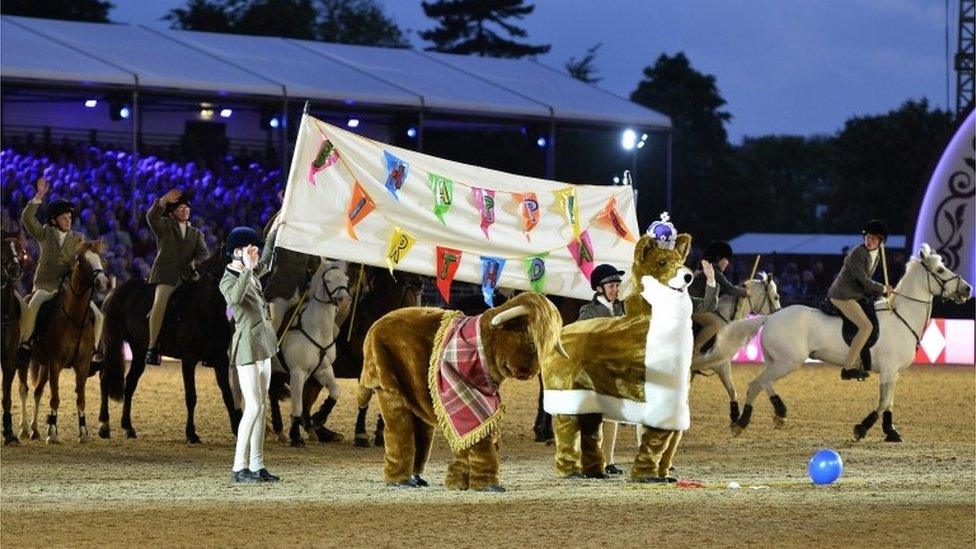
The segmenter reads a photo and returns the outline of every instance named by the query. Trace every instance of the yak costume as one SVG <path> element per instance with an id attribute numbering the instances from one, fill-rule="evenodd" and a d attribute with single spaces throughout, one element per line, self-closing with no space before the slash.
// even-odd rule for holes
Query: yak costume
<path id="1" fill-rule="evenodd" d="M 687 402 L 690 374 L 692 336 L 691 327 L 692 302 L 686 290 L 692 279 L 691 271 L 683 266 L 691 246 L 691 236 L 677 233 L 664 215 L 639 242 L 635 249 L 633 272 L 636 292 L 627 298 L 626 316 L 586 320 L 567 325 L 560 336 L 570 359 L 551 354 L 543 366 L 544 409 L 553 415 L 556 438 L 556 468 L 561 475 L 571 478 L 583 477 L 604 478 L 605 459 L 602 450 L 600 423 L 603 419 L 642 426 L 639 452 L 631 472 L 631 479 L 646 482 L 664 482 L 683 431 L 691 425 Z"/>
<path id="2" fill-rule="evenodd" d="M 385 423 L 385 481 L 390 485 L 414 487 L 428 485 L 421 477 L 429 456 L 435 426 L 440 426 L 448 438 L 453 454 L 445 482 L 448 488 L 503 491 L 498 480 L 499 442 L 499 421 L 504 412 L 498 387 L 505 378 L 532 379 L 538 374 L 541 364 L 551 350 L 558 347 L 561 319 L 555 306 L 543 296 L 526 292 L 478 316 L 468 317 L 458 312 L 429 307 L 408 307 L 388 313 L 373 324 L 364 341 L 364 363 L 359 388 L 359 406 L 366 407 L 373 392 L 377 394 Z"/>

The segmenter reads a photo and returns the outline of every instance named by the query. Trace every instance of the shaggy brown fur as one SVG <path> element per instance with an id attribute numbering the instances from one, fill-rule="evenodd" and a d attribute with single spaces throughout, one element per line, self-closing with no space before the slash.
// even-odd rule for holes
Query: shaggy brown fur
<path id="1" fill-rule="evenodd" d="M 367 405 L 372 393 L 376 391 L 386 423 L 384 476 L 387 484 L 415 486 L 429 456 L 434 429 L 438 422 L 428 385 L 428 373 L 436 335 L 445 311 L 439 308 L 412 307 L 394 311 L 380 318 L 368 332 L 364 345 L 364 365 L 359 388 L 359 406 Z M 542 360 L 557 343 L 562 324 L 557 310 L 543 295 L 525 293 L 485 312 L 480 320 L 481 336 L 490 377 L 497 383 L 511 377 L 524 380 L 531 379 L 538 374 Z M 444 483 L 451 489 L 500 490 L 498 479 L 499 433 L 493 432 L 469 448 L 455 452 Z M 497 327 L 490 326 L 492 318 L 504 311 L 519 305 L 529 308 L 529 314 L 509 320 Z"/>
<path id="2" fill-rule="evenodd" d="M 677 237 L 675 249 L 659 248 L 650 236 L 644 235 L 636 244 L 632 271 L 634 290 L 626 299 L 626 315 L 622 317 L 598 318 L 569 324 L 562 330 L 561 339 L 571 359 L 566 359 L 555 353 L 550 354 L 543 366 L 543 380 L 546 390 L 590 389 L 602 394 L 644 402 L 645 348 L 651 313 L 650 305 L 640 296 L 643 290 L 642 277 L 649 275 L 664 283 L 674 277 L 683 265 L 691 247 L 691 236 L 683 233 Z M 582 473 L 588 476 L 602 476 L 606 464 L 602 449 L 601 414 L 583 414 L 578 416 L 554 415 L 554 428 L 556 436 L 556 469 L 562 475 L 567 476 Z M 680 437 L 680 432 L 664 431 L 645 427 L 632 475 L 636 479 L 665 476 Z"/>

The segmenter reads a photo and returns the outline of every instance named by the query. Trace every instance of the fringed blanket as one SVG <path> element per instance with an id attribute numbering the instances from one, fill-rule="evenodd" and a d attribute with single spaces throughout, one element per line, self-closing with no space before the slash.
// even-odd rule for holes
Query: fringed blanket
<path id="1" fill-rule="evenodd" d="M 469 448 L 489 435 L 497 426 L 503 411 L 497 385 L 490 378 L 480 336 L 480 316 L 468 317 L 455 310 L 444 314 L 434 342 L 428 377 L 429 388 L 438 420 L 453 450 L 460 451 Z"/>

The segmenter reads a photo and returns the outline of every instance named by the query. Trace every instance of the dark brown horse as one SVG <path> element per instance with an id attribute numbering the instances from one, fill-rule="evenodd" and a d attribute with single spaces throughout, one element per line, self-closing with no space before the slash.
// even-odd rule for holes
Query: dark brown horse
<path id="1" fill-rule="evenodd" d="M 185 428 L 186 442 L 193 444 L 202 442 L 196 433 L 194 415 L 197 400 L 195 380 L 196 365 L 201 361 L 214 369 L 214 374 L 230 419 L 231 430 L 235 433 L 242 412 L 236 408 L 228 376 L 229 367 L 228 348 L 233 333 L 226 314 L 226 303 L 218 287 L 225 263 L 221 248 L 210 258 L 199 266 L 199 280 L 184 282 L 175 292 L 169 303 L 159 343 L 162 355 L 181 359 L 187 417 Z M 125 380 L 121 426 L 127 438 L 136 438 L 136 431 L 131 423 L 132 399 L 145 368 L 145 358 L 148 342 L 148 314 L 153 302 L 154 287 L 139 279 L 126 282 L 113 289 L 105 300 L 102 310 L 105 316 L 104 335 L 106 369 L 124 369 L 123 344 L 129 343 L 132 359 Z M 103 392 L 100 420 L 99 437 L 110 438 L 108 401 Z"/>
<path id="2" fill-rule="evenodd" d="M 44 306 L 52 308 L 47 322 L 39 322 L 35 329 L 37 340 L 31 358 L 30 368 L 32 376 L 36 381 L 34 395 L 35 404 L 31 429 L 31 438 L 40 438 L 37 419 L 45 383 L 50 385 L 50 411 L 47 421 L 47 443 L 59 443 L 57 418 L 60 401 L 59 382 L 61 371 L 70 368 L 74 369 L 76 377 L 76 400 L 78 415 L 78 442 L 86 442 L 89 438 L 85 414 L 86 401 L 85 389 L 91 363 L 91 357 L 95 349 L 93 317 L 91 303 L 95 290 L 104 291 L 109 283 L 102 269 L 103 243 L 86 241 L 79 245 L 72 271 L 62 282 L 56 295 Z M 122 396 L 122 375 L 120 370 L 106 369 L 102 374 L 101 384 L 103 393 L 117 400 Z"/>
<path id="3" fill-rule="evenodd" d="M 424 286 L 424 278 L 415 274 L 396 271 L 391 275 L 388 269 L 350 264 L 347 271 L 350 276 L 350 292 L 356 297 L 358 288 L 358 302 L 355 306 L 355 315 L 350 314 L 343 324 L 336 344 L 337 354 L 333 367 L 336 377 L 358 379 L 362 370 L 363 354 L 363 344 L 367 332 L 375 321 L 390 311 L 404 307 L 419 305 Z M 320 442 L 334 441 L 338 435 L 325 427 L 329 415 L 337 402 L 330 395 L 315 413 L 307 417 L 306 428 L 314 432 Z M 283 428 L 278 401 L 288 392 L 283 390 L 287 376 L 273 375 L 270 395 L 272 415 L 272 426 L 276 433 L 282 433 Z M 357 446 L 368 447 L 369 443 L 366 427 L 367 408 L 359 409 L 357 417 L 354 442 Z M 312 378 L 307 382 L 303 398 L 303 410 L 311 410 L 323 387 Z M 382 446 L 382 417 L 378 417 L 374 444 Z M 350 335 L 350 321 L 352 326 Z"/>
<path id="4" fill-rule="evenodd" d="M 19 376 L 20 380 L 22 404 L 26 402 L 27 386 L 27 366 L 17 368 L 15 357 L 20 335 L 20 323 L 22 302 L 16 291 L 16 285 L 23 275 L 22 262 L 28 258 L 22 242 L 17 236 L 3 233 L 0 251 L 0 266 L 2 266 L 2 288 L 0 288 L 0 306 L 2 310 L 2 354 L 0 361 L 2 368 L 3 389 L 2 398 L 4 444 L 17 444 L 19 440 L 13 431 L 11 414 L 12 384 L 15 376 Z M 25 406 L 21 408 L 22 418 L 26 418 Z M 21 421 L 26 425 L 26 419 Z"/>

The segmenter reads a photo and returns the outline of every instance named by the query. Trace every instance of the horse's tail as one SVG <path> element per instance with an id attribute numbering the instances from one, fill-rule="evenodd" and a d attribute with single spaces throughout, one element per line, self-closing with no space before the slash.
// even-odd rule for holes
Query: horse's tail
<path id="1" fill-rule="evenodd" d="M 104 366 L 101 375 L 101 390 L 113 400 L 120 401 L 124 393 L 124 377 L 125 367 L 123 349 L 122 325 L 125 321 L 125 312 L 116 310 L 121 304 L 115 301 L 120 298 L 116 292 L 125 285 L 114 288 L 107 297 L 103 304 L 102 310 L 105 317 L 102 339 L 104 344 Z"/>
<path id="2" fill-rule="evenodd" d="M 766 316 L 757 316 L 732 322 L 720 329 L 716 337 L 715 345 L 702 357 L 701 363 L 696 365 L 699 369 L 708 369 L 731 359 L 739 349 L 746 345 L 758 331 L 765 321 Z"/>

